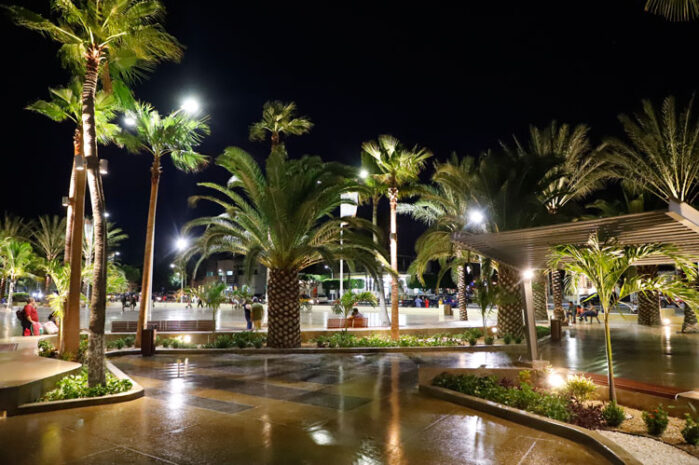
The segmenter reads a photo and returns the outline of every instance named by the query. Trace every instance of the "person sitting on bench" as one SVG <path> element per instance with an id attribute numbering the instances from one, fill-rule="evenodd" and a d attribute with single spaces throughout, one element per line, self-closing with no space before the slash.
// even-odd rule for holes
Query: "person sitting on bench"
<path id="1" fill-rule="evenodd" d="M 592 322 L 593 317 L 598 321 L 596 322 L 601 323 L 598 316 L 598 312 L 599 311 L 595 310 L 594 306 L 591 306 L 587 308 L 587 309 L 582 315 L 582 316 L 586 323 L 589 316 L 589 321 Z"/>

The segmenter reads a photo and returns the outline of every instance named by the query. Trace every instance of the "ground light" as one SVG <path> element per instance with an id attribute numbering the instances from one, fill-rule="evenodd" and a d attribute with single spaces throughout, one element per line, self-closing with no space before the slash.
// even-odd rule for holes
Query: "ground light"
<path id="1" fill-rule="evenodd" d="M 563 386 L 566 382 L 564 378 L 559 374 L 554 372 L 551 372 L 547 377 L 547 382 L 550 387 L 554 389 L 557 389 Z"/>
<path id="2" fill-rule="evenodd" d="M 667 326 L 671 324 L 671 320 L 669 318 L 666 318 L 662 319 L 662 324 L 665 326 Z"/>

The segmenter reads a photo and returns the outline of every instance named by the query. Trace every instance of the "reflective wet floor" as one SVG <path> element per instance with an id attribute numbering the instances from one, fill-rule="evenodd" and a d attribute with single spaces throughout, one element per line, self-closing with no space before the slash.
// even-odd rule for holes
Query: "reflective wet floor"
<path id="1" fill-rule="evenodd" d="M 230 354 L 179 357 L 159 355 L 149 359 L 129 355 L 113 361 L 146 388 L 146 397 L 127 403 L 0 419 L 0 464 L 166 464 L 539 464 L 604 464 L 604 460 L 575 443 L 420 394 L 417 390 L 417 365 L 424 363 L 474 367 L 483 363 L 508 363 L 500 354 L 450 354 L 321 355 L 241 356 Z"/>

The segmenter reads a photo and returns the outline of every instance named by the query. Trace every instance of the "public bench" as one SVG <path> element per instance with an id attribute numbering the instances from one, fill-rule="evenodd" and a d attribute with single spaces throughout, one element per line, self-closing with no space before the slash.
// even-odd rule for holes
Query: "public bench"
<path id="1" fill-rule="evenodd" d="M 368 328 L 368 318 L 352 318 L 348 319 L 340 318 L 329 318 L 327 321 L 327 329 L 344 328 Z"/>
<path id="2" fill-rule="evenodd" d="M 148 322 L 147 326 L 155 329 L 161 332 L 182 332 L 197 331 L 206 332 L 214 330 L 214 324 L 213 320 L 157 320 Z M 111 333 L 136 332 L 138 327 L 138 322 L 129 320 L 112 320 Z"/>
<path id="3" fill-rule="evenodd" d="M 680 388 L 643 383 L 628 379 L 615 377 L 615 386 L 619 389 L 646 394 L 669 399 L 675 399 L 676 395 L 680 393 L 689 390 Z M 608 377 L 605 375 L 589 373 L 584 373 L 585 376 L 591 378 L 597 385 L 608 386 Z"/>

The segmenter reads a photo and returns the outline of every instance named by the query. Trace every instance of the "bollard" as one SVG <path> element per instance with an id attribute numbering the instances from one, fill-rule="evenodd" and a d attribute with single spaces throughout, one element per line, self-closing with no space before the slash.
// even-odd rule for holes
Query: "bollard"
<path id="1" fill-rule="evenodd" d="M 157 329 L 153 328 L 142 329 L 141 352 L 142 356 L 151 356 L 155 354 L 156 342 L 156 330 Z"/>
<path id="2" fill-rule="evenodd" d="M 557 319 L 551 319 L 550 321 L 551 335 L 551 341 L 560 341 L 562 332 L 561 329 L 561 321 Z"/>
<path id="3" fill-rule="evenodd" d="M 444 304 L 443 310 L 444 312 L 444 316 L 453 316 L 453 313 L 451 304 Z"/>

